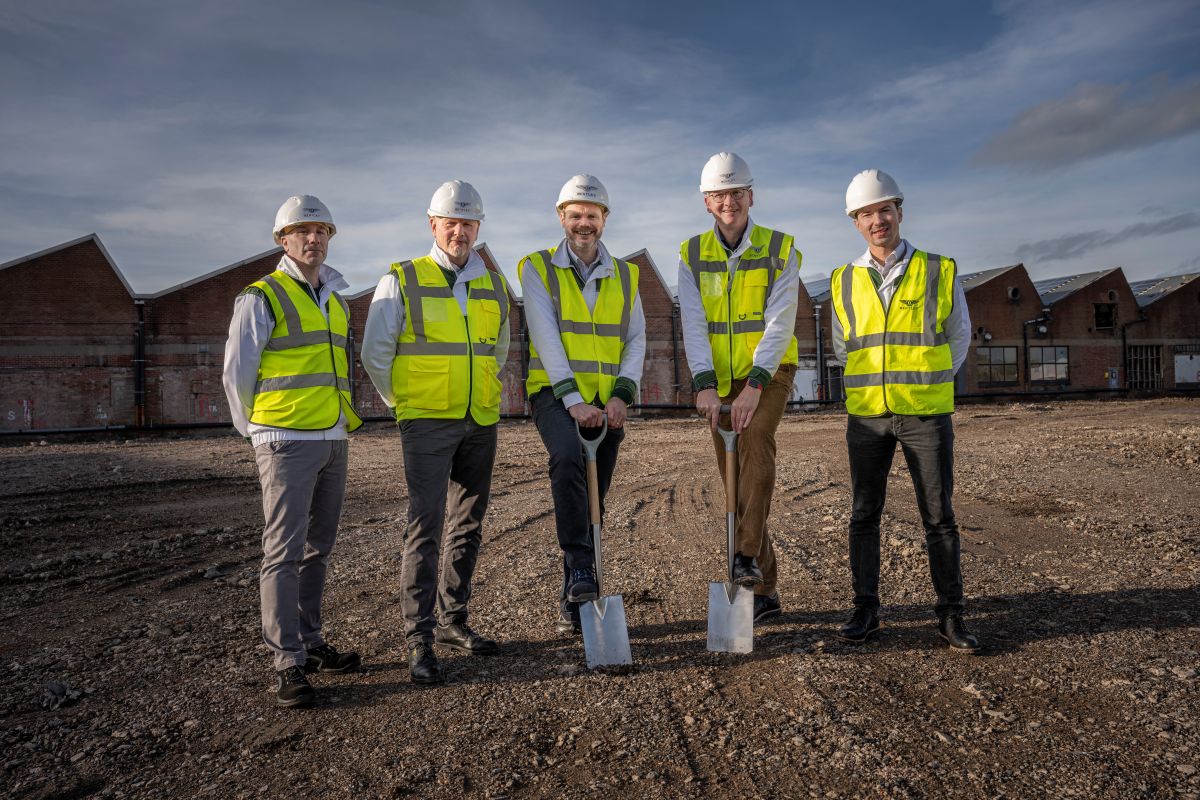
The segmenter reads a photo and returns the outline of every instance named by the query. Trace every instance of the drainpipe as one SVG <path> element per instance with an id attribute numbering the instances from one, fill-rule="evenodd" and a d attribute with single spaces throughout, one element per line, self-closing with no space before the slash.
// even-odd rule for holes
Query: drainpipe
<path id="1" fill-rule="evenodd" d="M 823 337 L 821 323 L 821 314 L 822 306 L 819 304 L 814 304 L 814 315 L 816 339 L 816 356 L 818 376 L 818 399 L 824 400 L 827 396 L 826 377 L 826 373 L 824 361 L 824 352 Z"/>
<path id="2" fill-rule="evenodd" d="M 679 354 L 678 351 L 678 327 L 677 316 L 679 313 L 679 308 L 677 304 L 673 304 L 670 320 L 671 320 L 671 332 L 673 376 L 673 400 L 678 405 L 680 398 Z"/>
<path id="3" fill-rule="evenodd" d="M 134 300 L 137 311 L 137 319 L 135 337 L 134 375 L 135 381 L 134 391 L 135 407 L 135 417 L 134 426 L 139 429 L 145 425 L 145 390 L 146 370 L 145 347 L 145 300 Z"/>
<path id="4" fill-rule="evenodd" d="M 1050 320 L 1050 307 L 1043 307 L 1041 317 L 1023 322 L 1022 335 L 1023 341 L 1024 375 L 1025 378 L 1024 383 L 1026 391 L 1031 389 L 1031 368 L 1029 358 L 1029 353 L 1028 328 L 1032 325 L 1038 325 L 1039 329 L 1038 333 L 1043 335 L 1048 332 L 1045 326 Z"/>
<path id="5" fill-rule="evenodd" d="M 1123 368 L 1125 372 L 1125 388 L 1130 390 L 1130 362 L 1127 339 L 1127 330 L 1130 326 L 1146 322 L 1148 319 L 1144 312 L 1139 309 L 1139 315 L 1137 319 L 1122 324 L 1121 329 L 1122 346 Z"/>

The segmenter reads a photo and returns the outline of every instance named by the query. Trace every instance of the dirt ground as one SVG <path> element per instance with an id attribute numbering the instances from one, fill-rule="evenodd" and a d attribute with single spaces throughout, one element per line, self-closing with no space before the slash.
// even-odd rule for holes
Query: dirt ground
<path id="1" fill-rule="evenodd" d="M 635 667 L 626 671 L 587 671 L 581 640 L 554 634 L 559 564 L 544 453 L 532 423 L 504 423 L 472 606 L 472 624 L 502 641 L 502 654 L 484 660 L 441 651 L 451 679 L 446 686 L 422 689 L 407 680 L 398 601 L 399 552 L 407 506 L 399 435 L 383 424 L 353 436 L 347 502 L 326 598 L 327 634 L 335 645 L 363 653 L 365 671 L 317 680 L 317 708 L 286 712 L 273 707 L 273 673 L 258 631 L 259 489 L 250 446 L 232 434 L 65 443 L 55 439 L 0 446 L 0 573 L 4 635 L 0 640 L 0 794 L 9 797 L 249 797 L 283 792 L 302 797 L 1089 797 L 1200 797 L 1200 511 L 1200 399 L 969 406 L 957 413 L 956 507 L 962 531 L 968 622 L 987 647 L 978 657 L 952 653 L 937 638 L 919 520 L 904 460 L 897 457 L 884 527 L 882 637 L 860 648 L 833 637 L 851 607 L 845 532 L 850 500 L 842 413 L 789 414 L 779 433 L 779 472 L 771 523 L 780 560 L 781 619 L 759 627 L 750 656 L 705 652 L 707 583 L 723 574 L 724 502 L 707 434 L 694 418 L 631 422 L 608 505 L 605 534 L 607 588 L 624 596 Z"/>

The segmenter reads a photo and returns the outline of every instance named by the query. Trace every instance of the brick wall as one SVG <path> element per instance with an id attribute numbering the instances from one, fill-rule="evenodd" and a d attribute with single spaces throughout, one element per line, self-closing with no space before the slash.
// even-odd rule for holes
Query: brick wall
<path id="1" fill-rule="evenodd" d="M 95 236 L 90 236 L 10 264 L 2 270 L 9 302 L 0 321 L 0 430 L 133 425 L 132 374 L 136 314 L 130 290 Z"/>

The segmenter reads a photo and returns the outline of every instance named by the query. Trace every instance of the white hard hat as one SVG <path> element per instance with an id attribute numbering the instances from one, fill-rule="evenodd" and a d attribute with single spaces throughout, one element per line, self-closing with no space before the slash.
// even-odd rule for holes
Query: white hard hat
<path id="1" fill-rule="evenodd" d="M 898 206 L 903 202 L 903 195 L 896 181 L 888 174 L 878 169 L 867 169 L 857 174 L 850 183 L 846 193 L 846 214 L 852 218 L 861 209 L 879 202 L 894 200 Z"/>
<path id="2" fill-rule="evenodd" d="M 609 208 L 609 197 L 605 186 L 597 177 L 587 174 L 575 175 L 565 183 L 560 191 L 556 205 L 556 209 L 561 209 L 563 205 L 574 202 L 592 203 L 600 206 L 607 212 Z"/>
<path id="3" fill-rule="evenodd" d="M 336 227 L 333 222 L 328 208 L 315 196 L 307 195 L 291 196 L 281 205 L 276 214 L 273 232 L 274 239 L 277 244 L 281 243 L 281 236 L 290 227 L 310 222 L 323 223 L 327 228 L 331 237 L 336 233 Z"/>
<path id="4" fill-rule="evenodd" d="M 434 193 L 427 212 L 429 216 L 481 221 L 485 218 L 481 196 L 470 183 L 459 180 L 451 180 L 442 184 Z"/>
<path id="5" fill-rule="evenodd" d="M 753 184 L 753 179 L 747 162 L 735 153 L 723 151 L 712 156 L 706 163 L 702 171 L 700 187 L 700 192 L 721 191 L 740 188 L 750 188 Z"/>

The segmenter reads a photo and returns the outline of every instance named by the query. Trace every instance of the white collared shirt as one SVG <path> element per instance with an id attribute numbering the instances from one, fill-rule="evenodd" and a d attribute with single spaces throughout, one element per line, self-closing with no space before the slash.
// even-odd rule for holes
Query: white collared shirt
<path id="1" fill-rule="evenodd" d="M 547 373 L 551 387 L 574 376 L 559 333 L 557 311 L 546 287 L 535 269 L 528 265 L 520 273 L 525 312 L 530 338 Z M 639 291 L 634 297 L 627 337 L 623 347 L 619 375 L 632 381 L 640 387 L 646 344 L 646 327 Z M 613 258 L 602 242 L 598 242 L 598 260 L 584 280 L 581 292 L 590 312 L 594 310 L 601 280 L 615 277 Z M 551 259 L 550 267 L 575 267 L 565 236 L 558 245 Z M 565 408 L 584 402 L 580 392 L 572 392 L 561 398 Z"/>
<path id="2" fill-rule="evenodd" d="M 775 282 L 765 304 L 764 313 L 765 331 L 755 350 L 752 364 L 774 374 L 787 351 L 794 333 L 798 301 L 799 278 L 799 256 L 793 247 L 789 254 L 782 274 Z M 700 373 L 714 369 L 706 317 L 699 289 L 686 262 L 681 257 L 678 268 L 677 287 L 686 358 L 693 377 Z M 726 251 L 731 280 L 744 253 L 750 246 L 750 235 L 755 224 L 750 217 L 740 242 L 731 250 L 725 244 L 715 223 L 714 230 L 718 239 Z"/>
<path id="3" fill-rule="evenodd" d="M 250 437 L 254 446 L 277 440 L 335 440 L 347 438 L 347 422 L 343 412 L 334 427 L 325 430 L 309 431 L 280 428 L 252 423 L 248 420 L 252 413 L 261 355 L 270 340 L 275 324 L 268 302 L 257 293 L 243 293 L 236 298 L 224 355 L 223 384 L 234 426 L 241 435 Z M 350 288 L 340 272 L 323 263 L 319 269 L 320 288 L 316 290 L 318 307 L 328 320 L 328 305 L 333 292 Z M 307 287 L 308 283 L 293 260 L 283 254 L 277 268 Z"/>
<path id="4" fill-rule="evenodd" d="M 398 339 L 406 329 L 404 302 L 398 279 L 390 269 L 379 281 L 370 306 L 359 357 L 373 384 L 388 407 L 394 408 L 396 404 L 391 382 L 391 368 L 397 352 Z M 468 283 L 486 273 L 486 264 L 475 250 L 471 250 L 467 263 L 459 268 L 435 242 L 428 254 L 439 266 L 455 273 L 456 277 L 452 291 L 463 315 L 467 315 Z M 506 362 L 510 344 L 510 330 L 506 320 L 498 332 L 495 354 L 498 374 Z"/>
<path id="5" fill-rule="evenodd" d="M 882 282 L 877 290 L 886 312 L 900 282 L 903 278 L 915 249 L 903 238 L 893 251 L 881 264 L 871 253 L 869 249 L 852 262 L 852 266 L 870 267 L 882 276 Z M 951 353 L 953 369 L 956 373 L 967 357 L 972 334 L 970 318 L 964 291 L 960 281 L 956 280 L 953 290 L 951 311 L 944 323 L 944 330 L 947 335 Z M 832 340 L 835 361 L 844 366 L 846 361 L 844 330 L 836 313 L 831 316 Z"/>

